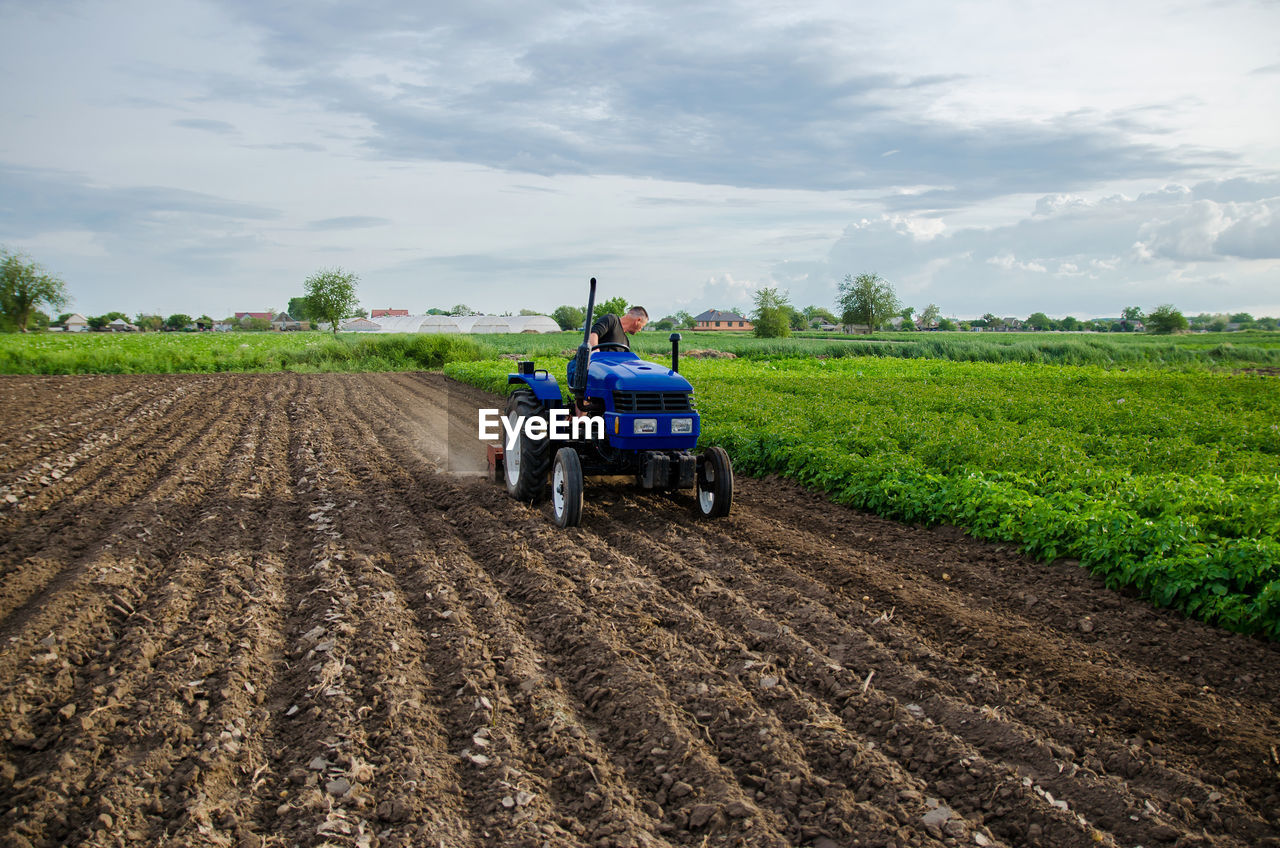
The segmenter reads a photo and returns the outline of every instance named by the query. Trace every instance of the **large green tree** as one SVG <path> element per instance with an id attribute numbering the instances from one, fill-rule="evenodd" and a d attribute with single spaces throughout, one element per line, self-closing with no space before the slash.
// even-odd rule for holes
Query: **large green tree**
<path id="1" fill-rule="evenodd" d="M 627 312 L 629 305 L 626 299 L 622 297 L 615 297 L 595 304 L 593 312 L 593 323 L 598 320 L 604 315 L 609 314 L 613 314 L 621 316 Z M 585 305 L 583 310 L 585 314 Z"/>
<path id="2" fill-rule="evenodd" d="M 1168 334 L 1187 329 L 1188 322 L 1181 312 L 1171 304 L 1162 304 L 1151 311 L 1147 318 L 1146 324 L 1150 331 L 1159 334 Z"/>
<path id="3" fill-rule="evenodd" d="M 1053 320 L 1048 317 L 1046 313 L 1042 312 L 1034 312 L 1026 320 L 1025 324 L 1035 330 L 1044 331 L 1052 329 L 1054 325 Z"/>
<path id="4" fill-rule="evenodd" d="M 0 248 L 0 323 L 22 333 L 26 332 L 34 312 L 41 303 L 58 309 L 71 301 L 64 282 L 25 255 Z"/>
<path id="5" fill-rule="evenodd" d="M 158 315 L 143 313 L 138 313 L 133 320 L 134 324 L 144 331 L 159 331 L 164 325 L 164 318 Z"/>
<path id="6" fill-rule="evenodd" d="M 876 273 L 864 273 L 855 278 L 848 274 L 839 285 L 839 296 L 836 304 L 842 315 L 842 322 L 848 324 L 863 324 L 875 330 L 899 312 L 899 304 L 892 285 Z"/>
<path id="7" fill-rule="evenodd" d="M 561 305 L 554 310 L 551 316 L 564 331 L 581 330 L 584 322 L 585 314 L 582 308 L 569 305 Z"/>
<path id="8" fill-rule="evenodd" d="M 345 271 L 339 267 L 319 270 L 306 279 L 305 284 L 307 308 L 311 318 L 329 323 L 335 338 L 339 321 L 350 315 L 357 306 L 356 288 L 359 278 L 355 273 Z"/>
<path id="9" fill-rule="evenodd" d="M 778 289 L 766 287 L 759 290 L 754 296 L 755 308 L 752 314 L 755 336 L 765 338 L 789 337 L 791 330 L 791 315 L 789 299 L 785 293 L 780 293 Z"/>

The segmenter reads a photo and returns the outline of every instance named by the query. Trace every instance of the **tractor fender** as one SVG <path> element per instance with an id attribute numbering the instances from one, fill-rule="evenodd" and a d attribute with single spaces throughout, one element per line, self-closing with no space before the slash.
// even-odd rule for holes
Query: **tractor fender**
<path id="1" fill-rule="evenodd" d="M 531 374 L 508 374 L 508 385 L 522 384 L 528 387 L 542 404 L 548 409 L 563 406 L 562 395 L 556 380 L 547 371 L 538 371 Z"/>

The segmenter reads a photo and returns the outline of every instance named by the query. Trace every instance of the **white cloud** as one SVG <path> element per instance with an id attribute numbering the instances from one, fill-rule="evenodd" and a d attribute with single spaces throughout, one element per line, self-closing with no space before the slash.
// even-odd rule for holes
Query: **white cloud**
<path id="1" fill-rule="evenodd" d="M 1047 268 L 1042 263 L 1034 261 L 1027 262 L 1018 260 L 1010 253 L 1006 252 L 988 259 L 988 263 L 1007 270 L 1016 270 L 1043 273 L 1047 272 Z"/>
<path id="2" fill-rule="evenodd" d="M 864 219 L 847 229 L 830 254 L 831 274 L 875 270 L 900 286 L 898 290 L 965 315 L 993 311 L 1109 314 L 1132 302 L 1148 306 L 1171 301 L 1194 311 L 1227 309 L 1233 305 L 1273 303 L 1270 312 L 1280 312 L 1274 280 L 1280 265 L 1280 198 L 1223 203 L 1198 198 L 1215 187 L 1170 185 L 1131 196 L 1107 193 L 1097 198 L 1057 195 L 1038 198 L 1024 215 L 996 226 L 953 228 L 930 240 L 915 235 L 892 215 Z M 1268 186 L 1237 184 L 1231 190 L 1238 195 L 1268 193 Z M 920 286 L 921 268 L 934 268 L 929 285 Z"/>

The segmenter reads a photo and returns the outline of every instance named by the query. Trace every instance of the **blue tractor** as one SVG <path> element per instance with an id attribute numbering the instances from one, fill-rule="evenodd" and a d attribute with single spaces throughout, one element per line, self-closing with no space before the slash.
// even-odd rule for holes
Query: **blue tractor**
<path id="1" fill-rule="evenodd" d="M 518 362 L 518 373 L 508 375 L 508 383 L 514 385 L 505 412 L 516 441 L 502 456 L 501 471 L 510 495 L 528 503 L 538 503 L 550 495 L 556 523 L 562 527 L 578 526 L 581 519 L 585 476 L 633 475 L 641 488 L 668 491 L 693 489 L 698 513 L 708 518 L 728 515 L 733 495 L 733 472 L 728 454 L 718 446 L 695 453 L 701 422 L 692 400 L 693 387 L 678 371 L 680 334 L 671 334 L 671 368 L 641 359 L 624 344 L 588 345 L 597 283 L 592 277 L 584 328 L 584 338 L 566 374 L 572 401 L 566 405 L 556 379 L 530 361 Z M 543 419 L 533 433 L 552 431 L 557 423 L 571 438 L 538 438 L 530 436 L 529 419 Z M 572 428 L 575 418 L 597 427 Z M 592 420 L 603 419 L 603 434 Z"/>

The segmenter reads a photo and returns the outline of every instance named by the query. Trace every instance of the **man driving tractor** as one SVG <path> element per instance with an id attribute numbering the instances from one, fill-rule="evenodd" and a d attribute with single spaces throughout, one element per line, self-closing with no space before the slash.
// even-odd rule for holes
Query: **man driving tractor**
<path id="1" fill-rule="evenodd" d="M 629 334 L 639 333 L 648 322 L 648 314 L 643 306 L 631 306 L 624 315 L 605 314 L 592 325 L 588 341 L 589 346 L 594 349 L 598 346 L 621 345 L 621 350 L 630 350 Z M 568 362 L 567 371 L 568 384 L 573 385 L 577 361 L 572 359 Z M 575 404 L 575 414 L 584 414 L 587 410 Z"/>
<path id="2" fill-rule="evenodd" d="M 606 314 L 593 324 L 589 340 L 589 345 L 617 343 L 629 346 L 628 335 L 640 332 L 648 322 L 649 317 L 643 306 L 633 306 L 622 316 Z"/>

